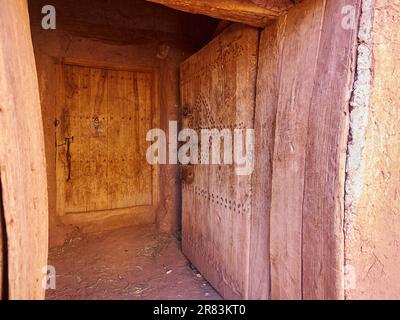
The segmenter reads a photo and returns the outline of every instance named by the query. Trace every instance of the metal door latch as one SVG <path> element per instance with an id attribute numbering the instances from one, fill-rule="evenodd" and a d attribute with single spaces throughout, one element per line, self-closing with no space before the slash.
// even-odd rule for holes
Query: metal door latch
<path id="1" fill-rule="evenodd" d="M 57 145 L 57 147 L 61 147 L 66 145 L 67 147 L 66 156 L 68 169 L 68 173 L 67 182 L 71 180 L 71 163 L 72 155 L 71 157 L 70 146 L 72 142 L 73 144 L 74 139 L 73 135 L 72 137 L 66 138 L 64 143 L 60 145 Z"/>

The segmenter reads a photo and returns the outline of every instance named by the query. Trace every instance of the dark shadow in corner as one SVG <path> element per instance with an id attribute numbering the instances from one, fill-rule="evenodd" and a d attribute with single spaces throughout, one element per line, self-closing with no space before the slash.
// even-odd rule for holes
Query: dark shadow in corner
<path id="1" fill-rule="evenodd" d="M 0 282 L 0 300 L 7 300 L 9 296 L 8 277 L 8 252 L 7 247 L 8 247 L 6 227 L 4 212 L 2 196 L 2 189 L 1 178 L 0 180 L 0 274 L 1 277 Z"/>

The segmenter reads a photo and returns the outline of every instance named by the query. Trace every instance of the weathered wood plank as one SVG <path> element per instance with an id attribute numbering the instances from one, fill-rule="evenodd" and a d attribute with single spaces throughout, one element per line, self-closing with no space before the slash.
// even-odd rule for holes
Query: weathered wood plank
<path id="1" fill-rule="evenodd" d="M 255 131 L 255 165 L 252 182 L 253 198 L 252 205 L 249 282 L 249 299 L 270 299 L 270 240 L 269 242 L 271 199 L 271 186 L 274 146 L 275 124 L 279 93 L 280 55 L 281 57 L 285 19 L 280 19 L 267 27 L 261 34 L 259 47 L 256 106 L 254 127 Z"/>
<path id="2" fill-rule="evenodd" d="M 158 174 L 139 154 L 145 154 L 147 148 L 146 135 L 153 123 L 152 112 L 153 105 L 154 70 L 150 69 L 142 72 L 141 67 L 115 66 L 86 62 L 64 60 L 60 93 L 65 91 L 64 99 L 61 98 L 59 117 L 60 124 L 57 130 L 57 144 L 59 145 L 57 153 L 58 197 L 59 209 L 64 209 L 58 215 L 92 213 L 98 211 L 109 212 L 116 209 L 116 216 L 124 209 L 145 206 L 152 212 L 154 187 L 153 180 L 158 189 L 157 177 L 153 174 Z M 70 146 L 71 158 L 71 180 L 67 179 L 68 175 L 67 146 L 63 144 L 66 137 L 75 137 Z"/>
<path id="3" fill-rule="evenodd" d="M 307 136 L 309 111 L 312 95 L 319 42 L 320 32 L 323 16 L 325 1 L 306 0 L 288 12 L 284 36 L 284 44 L 281 56 L 279 99 L 277 108 L 271 204 L 271 299 L 302 299 L 302 213 Z"/>
<path id="4" fill-rule="evenodd" d="M 285 11 L 281 6 L 269 6 L 267 2 L 263 3 L 263 6 L 259 6 L 251 1 L 235 0 L 157 0 L 146 0 L 148 1 L 164 5 L 174 9 L 196 14 L 204 14 L 215 18 L 248 24 L 249 25 L 257 27 L 264 27 L 268 19 L 275 19 Z M 286 5 L 284 8 L 287 9 Z"/>
<path id="5" fill-rule="evenodd" d="M 184 253 L 223 296 L 229 299 L 241 299 L 248 298 L 249 257 L 251 204 L 251 175 L 237 176 L 235 170 L 236 165 L 223 164 L 193 165 L 194 178 L 192 182 L 184 178 L 182 192 L 182 232 Z M 235 23 L 199 52 L 184 62 L 181 67 L 181 85 L 182 105 L 187 106 L 190 112 L 183 120 L 184 127 L 196 130 L 199 134 L 201 129 L 226 129 L 253 128 L 258 30 Z M 205 151 L 203 159 L 208 155 Z"/>
<path id="6" fill-rule="evenodd" d="M 344 217 L 344 191 L 345 169 L 348 129 L 348 120 L 349 104 L 352 86 L 353 72 L 352 64 L 355 52 L 357 28 L 345 29 L 340 22 L 343 18 L 341 10 L 346 4 L 358 8 L 360 0 L 327 0 L 321 38 L 310 111 L 307 140 L 303 213 L 303 299 L 344 299 L 343 281 L 344 251 L 343 221 Z"/>
<path id="7" fill-rule="evenodd" d="M 48 238 L 48 208 L 46 166 L 42 120 L 38 85 L 29 22 L 27 2 L 23 0 L 12 1 L 0 0 L 0 132 L 0 166 L 4 214 L 7 233 L 8 271 L 9 299 L 43 299 L 45 291 L 42 287 L 42 268 L 47 265 Z"/>
<path id="8" fill-rule="evenodd" d="M 343 299 L 343 279 L 344 250 L 343 227 L 344 171 L 346 147 L 348 108 L 350 95 L 354 56 L 356 28 L 350 29 L 343 28 L 342 21 L 343 17 L 341 8 L 348 4 L 358 7 L 359 1 L 355 0 L 351 2 L 329 0 L 323 1 L 306 0 L 288 12 L 285 32 L 278 38 L 285 43 L 280 59 L 280 72 L 276 79 L 279 84 L 279 100 L 277 108 L 275 139 L 275 150 L 273 162 L 270 229 L 271 271 L 271 299 Z"/>
<path id="9" fill-rule="evenodd" d="M 237 1 L 246 2 L 251 2 L 259 6 L 271 9 L 283 11 L 287 11 L 290 8 L 295 4 L 300 2 L 303 0 L 239 0 Z"/>
<path id="10" fill-rule="evenodd" d="M 105 70 L 92 68 L 90 71 L 89 87 L 91 91 L 89 98 L 89 111 L 92 116 L 91 119 L 94 124 L 98 118 L 98 125 L 93 125 L 89 126 L 89 138 L 88 136 L 90 166 L 89 183 L 92 193 L 88 196 L 87 203 L 87 211 L 93 211 L 100 210 L 108 205 L 107 200 L 108 189 L 107 168 L 107 155 L 104 151 L 104 145 L 106 145 L 107 135 L 107 110 L 108 106 L 107 99 L 108 95 L 106 83 L 107 83 L 107 73 Z"/>

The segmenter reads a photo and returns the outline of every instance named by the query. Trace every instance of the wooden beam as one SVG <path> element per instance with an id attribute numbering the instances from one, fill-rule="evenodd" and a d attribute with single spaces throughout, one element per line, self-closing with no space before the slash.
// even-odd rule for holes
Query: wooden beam
<path id="1" fill-rule="evenodd" d="M 295 4 L 299 3 L 303 0 L 239 0 L 237 1 L 246 2 L 251 2 L 257 5 L 265 8 L 277 10 L 282 11 L 286 11 Z"/>
<path id="2" fill-rule="evenodd" d="M 304 170 L 304 193 L 302 213 L 302 273 L 303 300 L 322 300 L 344 299 L 344 237 L 343 230 L 344 208 L 345 173 L 346 151 L 347 151 L 349 102 L 353 85 L 353 64 L 357 40 L 357 27 L 347 31 L 339 22 L 342 18 L 341 8 L 347 5 L 357 9 L 356 18 L 359 14 L 360 0 L 327 0 L 323 23 L 320 28 L 321 32 L 316 68 L 308 121 L 306 159 Z M 332 83 L 341 84 L 331 86 Z"/>
<path id="3" fill-rule="evenodd" d="M 265 27 L 267 21 L 271 19 L 275 19 L 285 12 L 286 6 L 268 6 L 268 1 L 263 1 L 263 6 L 258 5 L 249 0 L 170 0 L 145 0 L 151 2 L 161 4 L 174 9 L 190 13 L 207 15 L 216 18 L 236 22 L 242 23 L 256 27 Z M 284 0 L 284 3 L 289 4 L 291 1 Z M 273 4 L 281 2 L 279 1 L 273 0 Z"/>
<path id="4" fill-rule="evenodd" d="M 45 291 L 42 285 L 43 274 L 42 270 L 47 264 L 48 242 L 48 202 L 46 168 L 42 119 L 37 76 L 29 22 L 28 6 L 26 0 L 16 0 L 12 1 L 0 0 L 0 133 L 0 169 L 4 220 L 2 224 L 6 231 L 8 279 L 8 299 L 13 300 L 30 299 L 44 299 Z"/>

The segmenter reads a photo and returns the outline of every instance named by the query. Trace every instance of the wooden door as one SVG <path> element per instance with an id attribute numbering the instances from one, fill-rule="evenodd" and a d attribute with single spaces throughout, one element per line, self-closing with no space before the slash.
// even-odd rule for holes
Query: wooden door
<path id="1" fill-rule="evenodd" d="M 101 215 L 132 213 L 135 208 L 151 208 L 156 202 L 157 174 L 156 169 L 146 162 L 146 150 L 148 146 L 145 135 L 155 125 L 156 113 L 154 94 L 155 90 L 155 75 L 153 71 L 138 70 L 105 66 L 95 66 L 66 60 L 62 68 L 62 101 L 57 118 L 59 122 L 56 136 L 57 150 L 57 163 L 58 213 L 63 216 L 80 215 L 84 221 L 94 214 Z"/>
<path id="2" fill-rule="evenodd" d="M 236 165 L 211 165 L 199 164 L 184 168 L 182 194 L 182 215 L 183 249 L 184 253 L 206 278 L 226 299 L 242 299 L 249 297 L 250 229 L 252 210 L 252 194 L 251 175 L 236 175 Z M 183 63 L 181 67 L 181 98 L 184 111 L 183 126 L 197 131 L 200 138 L 200 130 L 205 129 L 248 129 L 253 129 L 258 39 L 258 30 L 240 25 L 232 25 L 203 49 Z"/>

